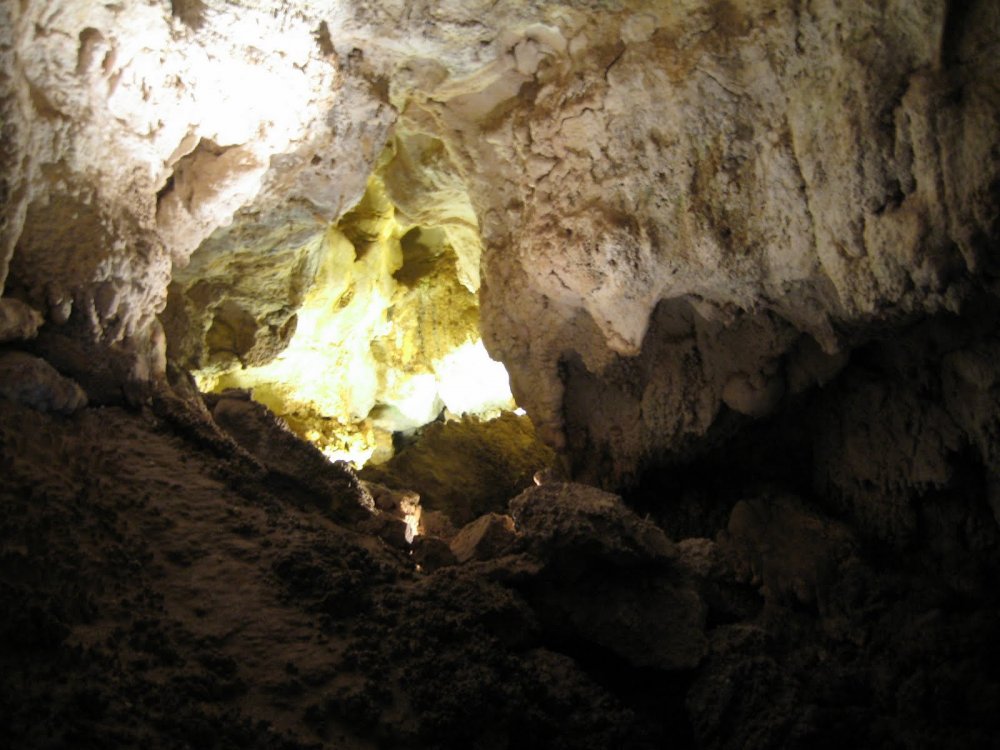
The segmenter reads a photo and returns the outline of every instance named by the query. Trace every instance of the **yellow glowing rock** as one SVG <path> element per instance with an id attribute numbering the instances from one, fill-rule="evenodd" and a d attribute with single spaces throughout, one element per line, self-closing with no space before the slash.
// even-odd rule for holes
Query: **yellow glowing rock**
<path id="1" fill-rule="evenodd" d="M 495 414 L 514 405 L 505 368 L 490 358 L 480 338 L 476 273 L 481 247 L 470 207 L 455 196 L 444 202 L 440 191 L 433 194 L 442 212 L 423 211 L 424 219 L 439 218 L 442 226 L 401 224 L 380 173 L 375 173 L 362 200 L 321 237 L 315 276 L 297 312 L 297 326 L 286 348 L 265 365 L 245 366 L 231 357 L 219 360 L 195 374 L 204 390 L 250 388 L 258 400 L 286 419 L 294 430 L 317 445 L 332 460 L 348 460 L 359 466 L 370 460 L 383 461 L 392 456 L 392 432 L 413 430 L 435 420 L 446 409 L 453 414 Z M 412 160 L 414 149 L 397 148 L 383 159 L 382 172 L 398 166 L 400 149 Z M 208 340 L 209 345 L 237 336 L 236 330 L 219 329 Z M 404 168 L 393 171 L 394 188 L 399 192 Z M 418 203 L 410 200 L 410 211 L 418 214 Z M 253 325 L 243 336 L 254 336 Z"/>
<path id="2" fill-rule="evenodd" d="M 385 464 L 366 466 L 361 473 L 362 478 L 394 488 L 412 490 L 419 494 L 424 513 L 442 512 L 459 527 L 485 513 L 506 511 L 508 501 L 533 483 L 533 475 L 556 464 L 555 454 L 539 440 L 530 419 L 507 412 L 491 421 L 468 416 L 458 420 L 433 423 L 424 429 L 419 441 L 406 447 Z"/>

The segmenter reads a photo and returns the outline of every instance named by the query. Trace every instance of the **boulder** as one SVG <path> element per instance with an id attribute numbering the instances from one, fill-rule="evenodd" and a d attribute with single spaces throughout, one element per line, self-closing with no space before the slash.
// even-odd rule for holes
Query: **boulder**
<path id="1" fill-rule="evenodd" d="M 411 548 L 413 562 L 424 571 L 429 572 L 445 567 L 456 564 L 457 560 L 448 543 L 442 539 L 430 536 L 417 536 L 412 541 Z"/>
<path id="2" fill-rule="evenodd" d="M 674 670 L 695 668 L 705 654 L 707 646 L 705 631 L 707 608 L 693 580 L 687 576 L 672 574 L 642 576 L 611 568 L 595 568 L 568 585 L 558 578 L 543 578 L 534 590 L 530 600 L 546 627 L 572 642 L 584 642 L 594 644 L 636 667 Z"/>
<path id="3" fill-rule="evenodd" d="M 385 512 L 377 511 L 372 516 L 358 524 L 359 531 L 377 536 L 393 547 L 403 550 L 409 549 L 410 537 L 406 522 Z"/>
<path id="4" fill-rule="evenodd" d="M 516 538 L 513 518 L 507 515 L 491 513 L 481 517 L 462 528 L 451 542 L 450 548 L 458 562 L 467 562 L 471 560 L 483 561 L 499 557 L 511 547 Z"/>
<path id="5" fill-rule="evenodd" d="M 28 340 L 34 338 L 37 334 L 38 329 L 44 321 L 42 314 L 19 300 L 12 298 L 0 298 L 0 343 L 21 340 Z"/>
<path id="6" fill-rule="evenodd" d="M 598 559 L 605 563 L 618 566 L 628 566 L 642 563 L 671 561 L 676 555 L 675 545 L 656 524 L 638 516 L 626 506 L 620 497 L 586 485 L 555 482 L 529 488 L 510 502 L 510 509 L 520 536 L 519 548 L 560 565 L 586 564 L 590 560 Z"/>
<path id="7" fill-rule="evenodd" d="M 542 561 L 540 572 L 528 586 L 530 601 L 547 627 L 569 641 L 595 644 L 636 667 L 669 670 L 694 668 L 706 650 L 705 625 L 707 608 L 698 589 L 697 566 L 683 563 L 678 548 L 657 525 L 636 515 L 618 496 L 585 485 L 556 482 L 530 488 L 509 503 L 519 533 L 515 549 Z"/>
<path id="8" fill-rule="evenodd" d="M 9 399 L 40 411 L 72 414 L 87 405 L 87 396 L 77 383 L 63 376 L 44 360 L 35 356 L 19 351 L 0 352 L 0 395 Z"/>

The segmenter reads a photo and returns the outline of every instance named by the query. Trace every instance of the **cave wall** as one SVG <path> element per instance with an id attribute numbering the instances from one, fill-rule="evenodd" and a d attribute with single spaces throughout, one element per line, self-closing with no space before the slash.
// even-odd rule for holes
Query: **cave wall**
<path id="1" fill-rule="evenodd" d="M 393 116 L 359 71 L 359 59 L 334 50 L 326 23 L 304 8 L 261 2 L 210 4 L 177 0 L 173 2 L 113 5 L 54 2 L 10 3 L 3 9 L 4 216 L 0 241 L 0 284 L 7 296 L 16 296 L 44 313 L 47 321 L 40 345 L 65 368 L 87 380 L 88 359 L 118 361 L 91 391 L 112 392 L 124 381 L 147 381 L 162 376 L 164 339 L 157 316 L 163 309 L 172 272 L 185 266 L 192 252 L 222 226 L 234 236 L 255 235 L 266 250 L 307 224 L 321 231 L 360 198 Z"/>
<path id="2" fill-rule="evenodd" d="M 0 493 L 3 497 L 3 685 L 14 744 L 180 744 L 291 747 L 268 728 L 352 747 L 536 743 L 548 747 L 989 746 L 996 734 L 997 576 L 1000 569 L 1000 381 L 998 4 L 990 0 L 731 0 L 523 2 L 183 0 L 106 5 L 30 0 L 0 4 Z M 525 424 L 479 438 L 466 421 L 434 424 L 422 446 L 367 479 L 423 479 L 422 542 L 409 547 L 403 508 L 414 495 L 361 484 L 240 392 L 202 398 L 181 369 L 220 365 L 228 378 L 278 362 L 316 297 L 316 278 L 347 287 L 392 207 L 400 227 L 384 248 L 398 292 L 414 295 L 441 267 L 429 257 L 448 246 L 449 280 L 510 372 L 516 397 L 567 464 L 527 477 L 539 458 Z M 561 467 L 591 484 L 640 485 L 623 500 L 590 486 L 559 482 Z M 146 402 L 143 389 L 168 371 L 171 383 Z M 126 399 L 145 409 L 82 408 Z M 528 480 L 541 484 L 503 506 Z"/>
<path id="3" fill-rule="evenodd" d="M 581 466 L 600 458 L 625 476 L 646 458 L 677 450 L 709 429 L 725 408 L 755 418 L 776 409 L 785 393 L 825 380 L 851 348 L 885 326 L 941 310 L 959 311 L 964 298 L 995 285 L 998 194 L 997 6 L 993 3 L 693 3 L 667 9 L 632 6 L 586 11 L 555 6 L 539 10 L 539 24 L 508 36 L 505 53 L 492 66 L 409 103 L 401 115 L 449 129 L 465 161 L 486 241 L 482 300 L 486 341 L 509 367 L 516 396 L 554 445 L 569 444 Z"/>
<path id="4" fill-rule="evenodd" d="M 467 289 L 479 288 L 483 334 L 489 351 L 509 368 L 514 394 L 551 445 L 572 455 L 576 473 L 627 484 L 647 463 L 688 450 L 719 426 L 768 415 L 796 394 L 835 376 L 854 347 L 908 320 L 942 312 L 960 313 L 969 299 L 996 293 L 999 190 L 998 8 L 996 3 L 892 0 L 640 3 L 369 3 L 177 2 L 87 7 L 55 1 L 8 5 L 1 39 L 4 193 L 0 264 L 5 296 L 21 299 L 46 315 L 36 347 L 65 372 L 79 376 L 92 397 L 114 393 L 121 381 L 150 381 L 165 368 L 160 314 L 185 360 L 206 349 L 217 311 L 249 329 L 242 355 L 263 364 L 282 350 L 315 269 L 317 240 L 360 199 L 379 155 L 393 138 L 397 157 L 382 177 L 397 211 L 415 226 L 447 226 L 456 245 L 484 247 L 480 263 L 458 252 L 458 273 Z M 170 279 L 190 293 L 202 271 L 221 280 L 199 309 L 164 310 Z M 95 384 L 93 362 L 111 362 Z"/>

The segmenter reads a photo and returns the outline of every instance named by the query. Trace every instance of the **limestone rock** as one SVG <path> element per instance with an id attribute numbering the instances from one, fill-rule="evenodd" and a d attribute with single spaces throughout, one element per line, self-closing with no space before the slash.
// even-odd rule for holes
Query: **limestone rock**
<path id="1" fill-rule="evenodd" d="M 551 560 L 561 565 L 583 565 L 595 559 L 614 566 L 666 563 L 674 559 L 677 553 L 674 543 L 654 524 L 635 515 L 619 497 L 589 486 L 569 483 L 550 483 L 530 488 L 511 501 L 510 508 L 520 538 L 518 546 L 545 560 Z"/>
<path id="2" fill-rule="evenodd" d="M 423 203 L 388 193 L 409 160 L 443 160 L 441 141 L 431 139 L 416 155 L 398 137 L 383 155 L 362 199 L 333 226 L 321 226 L 308 211 L 299 216 L 278 216 L 274 224 L 237 225 L 217 232 L 193 254 L 189 266 L 173 275 L 165 313 L 171 356 L 194 371 L 205 391 L 234 386 L 254 389 L 255 396 L 328 454 L 362 465 L 368 458 L 380 463 L 393 455 L 387 440 L 393 432 L 409 432 L 435 420 L 445 407 L 454 413 L 492 414 L 513 405 L 504 367 L 490 359 L 480 340 L 477 296 L 480 245 L 472 208 L 450 205 L 440 215 L 417 210 Z M 416 215 L 406 216 L 395 202 L 402 199 Z M 315 369 L 326 372 L 322 379 L 313 378 Z"/>
<path id="3" fill-rule="evenodd" d="M 0 395 L 13 401 L 29 406 L 40 411 L 72 414 L 87 405 L 87 397 L 83 390 L 73 381 L 64 377 L 43 359 L 23 352 L 13 351 L 0 351 Z"/>
<path id="4" fill-rule="evenodd" d="M 718 566 L 718 555 L 714 541 L 706 538 L 687 538 L 677 542 L 678 564 L 689 571 L 694 575 L 703 578 L 708 578 L 712 576 Z"/>
<path id="5" fill-rule="evenodd" d="M 802 10 L 787 3 L 757 5 L 696 0 L 656 8 L 548 2 L 445 4 L 408 15 L 371 0 L 349 0 L 332 9 L 312 2 L 93 4 L 32 0 L 0 10 L 0 107 L 5 130 L 0 153 L 0 283 L 69 329 L 68 336 L 143 362 L 114 369 L 116 379 L 139 369 L 161 378 L 160 360 L 144 358 L 162 315 L 173 355 L 184 364 L 231 374 L 276 361 L 308 316 L 300 314 L 336 224 L 357 266 L 376 239 L 367 215 L 338 224 L 363 197 L 374 169 L 399 227 L 375 256 L 395 287 L 367 321 L 358 361 L 372 371 L 370 341 L 380 337 L 379 357 L 404 361 L 417 338 L 373 335 L 441 258 L 451 264 L 452 284 L 438 291 L 453 302 L 432 307 L 463 320 L 478 310 L 487 351 L 509 367 L 513 392 L 551 446 L 573 455 L 573 476 L 622 486 L 664 455 L 694 449 L 728 408 L 752 418 L 774 412 L 787 398 L 836 371 L 839 359 L 888 321 L 943 310 L 952 311 L 995 275 L 998 202 L 998 8 L 992 2 L 823 5 Z M 398 426 L 405 389 L 371 377 L 336 404 L 357 422 L 379 403 Z M 270 405 L 289 398 L 272 377 Z M 411 423 L 437 415 L 431 397 Z M 374 297 L 361 284 L 353 302 Z"/>
<path id="6" fill-rule="evenodd" d="M 422 512 L 419 495 L 411 491 L 397 491 L 376 483 L 361 481 L 360 484 L 363 490 L 370 495 L 376 512 L 376 516 L 380 518 L 393 519 L 403 524 L 401 538 L 406 546 L 413 542 L 421 527 L 421 520 Z M 398 534 L 394 524 L 390 535 L 394 545 Z M 378 529 L 383 529 L 387 524 L 380 524 Z M 372 533 L 386 535 L 381 531 L 376 531 Z"/>
<path id="7" fill-rule="evenodd" d="M 54 322 L 76 321 L 76 335 L 107 346 L 125 338 L 150 337 L 152 321 L 163 309 L 172 272 L 184 266 L 193 250 L 216 230 L 232 223 L 237 234 L 262 226 L 302 225 L 304 216 L 317 235 L 359 198 L 394 115 L 355 67 L 350 70 L 333 45 L 315 8 L 262 2 L 236 8 L 224 2 L 196 3 L 198 23 L 187 23 L 178 3 L 108 5 L 32 2 L 3 7 L 0 43 L 0 106 L 4 123 L 0 283 L 43 309 Z"/>
<path id="8" fill-rule="evenodd" d="M 408 515 L 419 515 L 420 498 L 417 493 L 405 490 L 394 490 L 378 483 L 362 481 L 361 486 L 371 494 L 376 509 L 401 517 Z"/>
<path id="9" fill-rule="evenodd" d="M 565 638 L 595 643 L 637 667 L 651 667 L 665 670 L 688 669 L 697 665 L 706 650 L 705 625 L 707 610 L 691 571 L 678 563 L 678 549 L 655 524 L 637 517 L 618 497 L 588 486 L 565 483 L 550 483 L 527 490 L 510 503 L 519 536 L 515 551 L 525 550 L 544 565 L 528 585 L 530 599 L 543 620 Z M 636 576 L 638 570 L 658 572 L 639 581 Z"/>
<path id="10" fill-rule="evenodd" d="M 694 2 L 670 8 L 562 12 L 544 36 L 513 29 L 492 67 L 440 84 L 432 97 L 411 101 L 403 122 L 446 121 L 457 135 L 452 147 L 471 165 L 469 187 L 485 233 L 482 308 L 486 343 L 509 367 L 515 395 L 550 443 L 574 456 L 576 476 L 612 476 L 611 484 L 632 481 L 636 467 L 665 453 L 683 451 L 711 427 L 723 402 L 752 416 L 770 411 L 782 396 L 784 356 L 803 334 L 832 357 L 865 339 L 869 324 L 898 315 L 956 309 L 959 302 L 995 262 L 998 172 L 997 6 L 985 1 L 961 7 L 931 2 L 885 14 L 869 2 L 797 10 L 789 6 Z M 938 143 L 951 143 L 947 158 L 939 157 Z"/>
<path id="11" fill-rule="evenodd" d="M 510 498 L 530 486 L 534 472 L 554 461 L 553 452 L 540 441 L 529 418 L 506 413 L 490 421 L 468 416 L 460 420 L 432 423 L 422 430 L 416 441 L 400 450 L 394 458 L 385 464 L 366 466 L 360 473 L 364 478 L 394 487 L 410 488 L 419 493 L 424 511 L 440 511 L 447 515 L 452 523 L 459 527 L 488 512 L 503 513 Z"/>
<path id="12" fill-rule="evenodd" d="M 0 343 L 21 340 L 26 340 L 36 337 L 38 329 L 44 321 L 43 316 L 28 305 L 14 298 L 0 298 Z"/>
<path id="13" fill-rule="evenodd" d="M 61 325 L 45 325 L 32 343 L 32 348 L 61 371 L 72 377 L 85 389 L 91 402 L 101 404 L 142 403 L 152 388 L 164 378 L 166 365 L 163 329 L 155 318 L 146 331 L 110 344 L 105 341 L 94 341 L 76 321 Z"/>
<path id="14" fill-rule="evenodd" d="M 857 553 L 857 541 L 846 526 L 808 511 L 793 497 L 762 497 L 739 502 L 733 509 L 727 529 L 720 539 L 741 577 L 760 587 L 766 600 L 774 602 L 794 600 L 803 605 L 817 606 L 822 615 L 830 615 L 830 593 L 842 575 L 843 569 Z"/>
<path id="15" fill-rule="evenodd" d="M 426 535 L 439 538 L 449 542 L 455 535 L 458 531 L 448 515 L 441 511 L 422 511 L 420 519 L 420 524 L 419 531 L 421 535 Z"/>
<path id="16" fill-rule="evenodd" d="M 482 561 L 499 557 L 512 546 L 516 537 L 513 519 L 509 516 L 493 513 L 481 517 L 462 528 L 450 542 L 450 549 L 458 562 L 463 563 L 472 560 Z"/>
<path id="17" fill-rule="evenodd" d="M 296 436 L 263 405 L 246 399 L 244 394 L 233 394 L 215 399 L 212 415 L 217 424 L 231 436 L 240 446 L 257 459 L 268 469 L 268 480 L 275 490 L 288 500 L 302 504 L 318 506 L 338 520 L 356 522 L 369 519 L 374 509 L 370 495 L 361 487 L 355 474 L 346 464 L 329 462 L 315 447 Z"/>
<path id="18" fill-rule="evenodd" d="M 456 564 L 458 562 L 448 543 L 438 537 L 419 535 L 413 539 L 411 544 L 412 558 L 413 562 L 426 572 L 432 572 L 441 568 Z"/>
<path id="19" fill-rule="evenodd" d="M 667 670 L 690 669 L 697 666 L 706 651 L 705 624 L 707 609 L 692 581 L 682 577 L 674 578 L 662 576 L 639 583 L 620 570 L 595 569 L 570 584 L 542 582 L 535 587 L 532 601 L 544 621 L 560 634 L 593 643 L 615 654 L 634 667 Z"/>
<path id="20" fill-rule="evenodd" d="M 379 537 L 391 546 L 401 550 L 409 549 L 410 543 L 407 525 L 405 521 L 391 514 L 377 510 L 371 517 L 361 521 L 358 525 L 359 531 Z"/>

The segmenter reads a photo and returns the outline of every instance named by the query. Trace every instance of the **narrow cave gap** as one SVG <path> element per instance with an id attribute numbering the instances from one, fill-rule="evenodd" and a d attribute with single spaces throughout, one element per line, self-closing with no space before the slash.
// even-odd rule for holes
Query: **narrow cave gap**
<path id="1" fill-rule="evenodd" d="M 281 245 L 257 250 L 231 247 L 224 231 L 193 254 L 191 266 L 175 276 L 168 305 L 168 351 L 191 370 L 200 389 L 213 397 L 246 395 L 267 407 L 300 437 L 315 445 L 330 461 L 347 461 L 368 480 L 421 494 L 423 511 L 439 512 L 459 526 L 484 513 L 505 510 L 507 500 L 531 484 L 533 475 L 552 466 L 554 454 L 536 438 L 530 419 L 514 402 L 504 365 L 489 358 L 480 336 L 477 292 L 480 243 L 460 194 L 441 207 L 419 192 L 427 162 L 444 154 L 439 141 L 419 134 L 397 137 L 387 148 L 361 199 L 332 226 L 280 236 Z M 440 224 L 414 222 L 394 200 L 425 216 L 442 215 Z"/>

